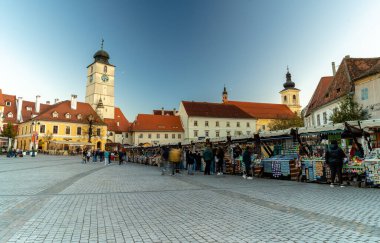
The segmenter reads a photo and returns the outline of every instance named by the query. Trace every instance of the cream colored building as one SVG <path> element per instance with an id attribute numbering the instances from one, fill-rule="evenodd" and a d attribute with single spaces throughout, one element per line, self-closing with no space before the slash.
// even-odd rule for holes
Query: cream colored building
<path id="1" fill-rule="evenodd" d="M 185 136 L 184 141 L 190 142 L 205 138 L 214 138 L 231 136 L 252 135 L 256 130 L 256 119 L 235 106 L 230 104 L 186 101 L 181 101 L 178 114 L 181 118 L 182 123 L 185 130 Z"/>

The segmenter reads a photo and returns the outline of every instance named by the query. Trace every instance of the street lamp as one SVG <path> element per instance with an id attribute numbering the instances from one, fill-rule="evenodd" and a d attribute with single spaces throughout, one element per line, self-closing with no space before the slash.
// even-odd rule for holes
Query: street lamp
<path id="1" fill-rule="evenodd" d="M 36 141 L 38 137 L 38 134 L 36 130 L 37 124 L 39 127 L 40 123 L 41 122 L 36 121 L 32 121 L 32 126 L 34 126 L 32 137 L 33 142 L 32 153 L 31 157 L 35 157 L 35 151 Z"/>

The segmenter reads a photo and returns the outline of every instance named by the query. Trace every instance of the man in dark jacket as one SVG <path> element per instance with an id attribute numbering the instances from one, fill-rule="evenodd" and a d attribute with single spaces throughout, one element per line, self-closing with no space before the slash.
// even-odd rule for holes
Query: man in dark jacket
<path id="1" fill-rule="evenodd" d="M 343 150 L 339 147 L 338 148 L 338 144 L 336 140 L 332 140 L 330 145 L 326 152 L 325 157 L 326 162 L 329 166 L 331 171 L 331 187 L 334 187 L 334 183 L 336 175 L 337 173 L 338 175 L 339 184 L 341 187 L 345 187 L 342 185 L 342 176 L 343 162 L 345 157 L 346 159 L 346 156 Z"/>
<path id="2" fill-rule="evenodd" d="M 252 171 L 251 166 L 251 161 L 252 149 L 248 146 L 247 146 L 243 154 L 243 161 L 245 165 L 245 174 L 243 176 L 244 179 L 253 179 L 251 171 Z"/>
<path id="3" fill-rule="evenodd" d="M 206 164 L 205 168 L 204 175 L 210 175 L 210 168 L 211 162 L 213 159 L 213 155 L 214 157 L 212 150 L 211 151 L 211 146 L 212 145 L 208 144 L 207 143 L 206 148 L 203 153 L 203 158 Z"/>

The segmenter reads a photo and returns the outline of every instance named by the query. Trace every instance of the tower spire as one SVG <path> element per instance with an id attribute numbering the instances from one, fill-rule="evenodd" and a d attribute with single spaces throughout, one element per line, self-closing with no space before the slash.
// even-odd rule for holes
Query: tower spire
<path id="1" fill-rule="evenodd" d="M 102 37 L 101 46 L 101 50 L 103 50 L 104 39 Z"/>

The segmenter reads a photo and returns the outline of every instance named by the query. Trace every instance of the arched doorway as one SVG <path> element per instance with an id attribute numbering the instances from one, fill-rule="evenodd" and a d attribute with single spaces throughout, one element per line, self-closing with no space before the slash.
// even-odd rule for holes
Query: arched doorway
<path id="1" fill-rule="evenodd" d="M 97 148 L 100 149 L 101 147 L 101 142 L 99 142 L 101 141 L 97 142 Z"/>

